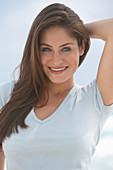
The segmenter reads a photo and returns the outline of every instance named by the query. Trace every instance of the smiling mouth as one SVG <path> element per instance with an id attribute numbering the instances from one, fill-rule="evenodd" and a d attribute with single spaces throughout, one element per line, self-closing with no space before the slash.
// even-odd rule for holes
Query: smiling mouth
<path id="1" fill-rule="evenodd" d="M 52 71 L 50 72 L 56 73 L 60 73 L 64 71 L 69 67 L 67 65 L 66 67 L 59 68 L 47 67 Z"/>

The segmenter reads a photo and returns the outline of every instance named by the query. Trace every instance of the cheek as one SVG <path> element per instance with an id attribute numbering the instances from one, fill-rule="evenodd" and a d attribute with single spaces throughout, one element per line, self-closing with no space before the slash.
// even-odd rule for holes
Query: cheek
<path id="1" fill-rule="evenodd" d="M 48 58 L 44 56 L 41 56 L 41 62 L 43 66 L 47 64 L 48 60 Z"/>
<path id="2" fill-rule="evenodd" d="M 78 65 L 79 61 L 79 56 L 74 55 L 70 56 L 68 59 L 67 57 L 67 62 L 71 65 Z"/>

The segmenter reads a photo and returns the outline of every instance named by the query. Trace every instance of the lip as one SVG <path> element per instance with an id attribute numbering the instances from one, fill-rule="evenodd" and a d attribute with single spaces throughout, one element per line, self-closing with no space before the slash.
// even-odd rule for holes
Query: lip
<path id="1" fill-rule="evenodd" d="M 62 67 L 48 67 L 51 73 L 56 74 L 60 74 L 66 71 L 68 67 L 69 66 L 66 66 Z M 56 71 L 51 69 L 51 68 L 55 69 L 59 69 L 66 68 L 63 70 Z"/>
<path id="2" fill-rule="evenodd" d="M 47 67 L 50 68 L 57 69 L 61 69 L 69 66 L 63 66 L 61 67 Z"/>

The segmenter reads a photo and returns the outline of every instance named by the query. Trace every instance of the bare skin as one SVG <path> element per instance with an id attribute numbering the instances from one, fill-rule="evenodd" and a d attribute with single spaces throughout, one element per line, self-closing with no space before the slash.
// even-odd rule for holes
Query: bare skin
<path id="1" fill-rule="evenodd" d="M 58 107 L 62 102 L 64 99 L 66 95 L 73 86 L 74 85 L 73 76 L 74 72 L 76 72 L 78 65 L 79 56 L 84 52 L 84 44 L 81 49 L 79 48 L 78 47 L 76 41 L 66 33 L 66 31 L 61 29 L 57 27 L 54 27 L 54 29 L 47 30 L 43 35 L 41 41 L 42 45 L 43 44 L 44 43 L 48 45 L 43 45 L 41 46 L 41 50 L 43 48 L 47 48 L 48 53 L 42 50 L 41 52 L 42 58 L 42 63 L 45 71 L 50 80 L 49 85 L 49 95 L 50 97 L 47 105 L 40 109 L 36 109 L 35 112 L 38 118 L 42 119 L 42 120 L 46 118 L 52 114 Z M 105 45 L 98 69 L 97 78 L 96 77 L 98 87 L 100 91 L 103 101 L 105 105 L 111 105 L 113 102 L 113 47 L 113 39 L 112 41 L 113 33 L 113 18 L 109 19 L 108 19 L 91 23 L 85 24 L 91 38 L 95 38 L 104 40 L 106 42 Z M 55 75 L 51 73 L 48 67 L 54 67 L 52 68 L 60 67 L 62 66 L 69 66 L 69 67 L 64 74 Z M 70 42 L 75 45 L 77 46 L 73 50 L 73 45 L 63 46 L 63 48 L 58 48 L 62 45 Z M 72 51 L 68 53 L 66 52 L 62 52 L 64 47 L 66 48 L 68 47 L 72 49 Z M 72 54 L 76 54 L 75 56 Z M 58 36 L 61 35 L 63 36 Z"/>
<path id="2" fill-rule="evenodd" d="M 65 29 L 57 26 L 54 26 L 45 31 L 41 37 L 40 48 L 41 61 L 45 72 L 49 79 L 49 100 L 47 104 L 44 107 L 40 108 L 34 108 L 34 111 L 37 117 L 41 120 L 43 120 L 48 117 L 55 112 L 56 108 L 57 109 L 74 85 L 74 83 L 73 76 L 78 67 L 79 63 L 79 56 L 83 54 L 84 52 L 84 46 L 80 48 L 78 45 L 76 38 L 71 37 Z M 67 67 L 66 69 L 59 71 L 52 70 L 49 68 L 56 69 L 60 69 L 64 68 Z"/>
<path id="3" fill-rule="evenodd" d="M 0 170 L 4 170 L 4 168 L 5 156 L 3 150 L 4 149 L 0 150 Z"/>
<path id="4" fill-rule="evenodd" d="M 87 29 L 89 32 L 91 38 L 95 38 L 104 40 L 105 42 L 105 46 L 101 58 L 98 69 L 97 78 L 97 82 L 102 98 L 105 105 L 109 105 L 113 104 L 113 18 L 109 19 L 107 19 L 91 23 L 89 23 L 85 25 Z"/>
<path id="5" fill-rule="evenodd" d="M 60 96 L 56 95 L 58 96 L 51 95 L 53 96 L 49 96 L 49 100 L 47 104 L 46 105 L 42 107 L 37 109 L 35 106 L 34 111 L 36 115 L 38 118 L 38 119 L 43 120 L 47 118 L 54 113 L 63 101 L 67 94 L 68 94 L 68 90 L 66 94 L 66 91 L 64 95 L 63 93 L 63 96 L 59 95 Z"/>

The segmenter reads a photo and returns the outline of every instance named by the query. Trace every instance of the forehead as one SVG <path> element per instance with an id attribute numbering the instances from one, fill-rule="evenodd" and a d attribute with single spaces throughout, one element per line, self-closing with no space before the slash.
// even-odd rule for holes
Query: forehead
<path id="1" fill-rule="evenodd" d="M 67 40 L 68 41 L 72 40 L 70 41 L 75 41 L 76 38 L 71 35 L 71 34 L 66 28 L 58 26 L 52 26 L 43 31 L 40 37 L 40 41 L 42 42 L 42 41 L 46 42 L 44 41 L 60 41 L 61 42 Z"/>

